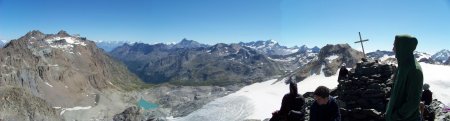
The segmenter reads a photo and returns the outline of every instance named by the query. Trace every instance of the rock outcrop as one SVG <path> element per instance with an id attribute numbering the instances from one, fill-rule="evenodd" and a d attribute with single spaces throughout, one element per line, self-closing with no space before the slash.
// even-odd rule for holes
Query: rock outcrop
<path id="1" fill-rule="evenodd" d="M 18 100 L 25 100 L 25 104 L 29 103 L 32 104 L 39 103 L 42 107 L 28 107 L 18 108 L 16 117 L 22 117 L 25 112 L 29 112 L 28 120 L 38 120 L 30 117 L 34 114 L 49 114 L 43 112 L 53 112 L 55 109 L 58 112 L 64 112 L 62 109 L 80 106 L 96 106 L 95 95 L 102 95 L 105 91 L 114 92 L 120 92 L 132 90 L 140 88 L 144 83 L 137 78 L 134 74 L 130 73 L 124 65 L 108 56 L 105 52 L 95 46 L 95 43 L 83 37 L 73 36 L 62 30 L 56 34 L 45 34 L 36 30 L 28 33 L 24 36 L 9 42 L 4 48 L 0 48 L 0 87 L 11 87 L 24 91 L 23 96 L 17 96 Z M 5 114 L 10 111 L 3 110 L 0 115 Z M 12 103 L 10 106 L 21 106 Z M 17 93 L 7 93 L 11 95 Z M 47 109 L 48 111 L 40 112 Z M 0 107 L 0 110 L 5 108 Z"/>
<path id="2" fill-rule="evenodd" d="M 21 88 L 9 86 L 0 86 L 0 106 L 1 104 L 0 110 L 1 114 L 0 115 L 0 120 L 11 121 L 9 120 L 31 121 L 42 120 L 49 121 L 53 121 L 62 120 L 58 112 L 54 109 L 44 100 L 40 98 L 34 96 L 25 90 Z"/>
<path id="3" fill-rule="evenodd" d="M 362 52 L 360 52 L 351 48 L 348 44 L 339 44 L 335 45 L 327 45 L 320 49 L 320 51 L 317 57 L 318 58 L 313 59 L 307 64 L 294 71 L 293 75 L 291 76 L 295 76 L 297 81 L 301 81 L 306 78 L 313 74 L 319 74 L 323 73 L 326 77 L 336 74 L 337 71 L 343 63 L 345 63 L 347 67 L 353 67 L 364 57 Z"/>
<path id="4" fill-rule="evenodd" d="M 339 80 L 339 84 L 336 93 L 339 99 L 343 104 L 341 111 L 343 120 L 346 121 L 376 120 L 384 120 L 384 118 L 381 114 L 385 113 L 385 109 L 390 95 L 390 90 L 392 85 L 392 81 L 395 75 L 396 67 L 392 65 L 383 64 L 379 64 L 375 62 L 363 62 L 357 64 L 356 68 L 349 71 L 348 77 L 341 80 Z"/>

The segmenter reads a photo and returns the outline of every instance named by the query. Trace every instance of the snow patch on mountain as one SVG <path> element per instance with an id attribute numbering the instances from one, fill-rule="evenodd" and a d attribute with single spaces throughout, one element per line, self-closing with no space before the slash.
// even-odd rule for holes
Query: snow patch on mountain
<path id="1" fill-rule="evenodd" d="M 71 111 L 82 110 L 86 110 L 92 108 L 92 106 L 82 107 L 76 106 L 78 107 L 66 108 L 62 108 L 62 110 L 60 114 L 61 115 L 62 115 L 66 112 L 64 111 Z"/>
<path id="2" fill-rule="evenodd" d="M 73 50 L 74 46 L 84 46 L 88 45 L 86 43 L 81 41 L 80 38 L 67 36 L 68 37 L 64 37 L 54 36 L 55 37 L 50 37 L 45 39 L 44 41 L 48 43 L 50 47 L 55 48 L 61 49 L 66 52 L 73 54 L 74 54 Z"/>
<path id="3" fill-rule="evenodd" d="M 327 62 L 330 63 L 334 60 L 340 57 L 337 55 L 332 55 L 327 57 L 324 59 L 329 61 Z"/>
<path id="4" fill-rule="evenodd" d="M 279 44 L 277 41 L 273 40 L 268 40 L 264 41 L 260 40 L 259 41 L 255 41 L 244 43 L 245 42 L 240 42 L 239 45 L 248 47 L 256 50 L 260 52 L 261 53 L 269 55 L 287 55 L 292 54 L 297 52 L 302 48 L 296 47 L 298 46 L 292 47 L 288 47 L 279 45 Z"/>
<path id="5" fill-rule="evenodd" d="M 47 82 L 44 83 L 50 87 L 53 87 L 53 85 L 52 85 Z"/>
<path id="6" fill-rule="evenodd" d="M 395 58 L 395 55 L 391 55 L 385 54 L 380 58 L 378 59 L 382 62 L 383 62 L 391 58 Z"/>

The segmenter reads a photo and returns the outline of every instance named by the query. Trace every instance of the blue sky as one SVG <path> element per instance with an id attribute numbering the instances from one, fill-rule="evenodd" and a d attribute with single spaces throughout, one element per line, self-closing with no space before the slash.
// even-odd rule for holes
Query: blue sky
<path id="1" fill-rule="evenodd" d="M 297 0 L 133 0 L 49 0 L 0 0 L 0 39 L 16 39 L 31 30 L 40 30 L 46 33 L 55 33 L 61 30 L 65 30 L 72 34 L 79 34 L 93 40 L 118 41 L 122 40 L 133 41 L 141 41 L 149 43 L 164 42 L 177 42 L 184 38 L 192 39 L 203 43 L 212 44 L 221 42 L 228 43 L 273 39 L 285 46 L 304 45 L 321 47 L 328 44 L 348 43 L 356 49 L 360 49 L 360 45 L 352 43 L 359 39 L 358 32 L 362 33 L 363 39 L 370 39 L 366 46 L 367 51 L 382 50 L 391 50 L 395 34 L 412 34 L 419 39 L 419 51 L 434 53 L 442 49 L 450 49 L 450 2 L 446 0 L 435 0 L 431 1 L 417 0 L 341 0 L 337 1 Z"/>

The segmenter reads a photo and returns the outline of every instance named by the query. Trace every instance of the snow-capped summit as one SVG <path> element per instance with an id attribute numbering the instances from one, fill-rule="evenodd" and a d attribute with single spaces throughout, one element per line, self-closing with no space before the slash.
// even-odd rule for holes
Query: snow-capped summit
<path id="1" fill-rule="evenodd" d="M 439 63 L 446 63 L 446 62 L 450 56 L 450 51 L 446 49 L 444 49 L 431 56 L 431 58 L 435 61 Z"/>
<path id="2" fill-rule="evenodd" d="M 0 42 L 5 43 L 10 42 L 7 40 L 0 40 Z"/>
<path id="3" fill-rule="evenodd" d="M 280 46 L 277 41 L 273 40 L 268 40 L 264 41 L 262 40 L 257 40 L 259 41 L 254 41 L 246 43 L 242 42 L 238 43 L 241 45 L 246 46 L 252 48 L 258 49 L 261 48 L 276 47 Z"/>
<path id="4" fill-rule="evenodd" d="M 285 46 L 281 46 L 277 41 L 271 39 L 269 40 L 263 41 L 263 40 L 248 42 L 249 43 L 240 42 L 239 45 L 249 47 L 254 49 L 260 52 L 261 53 L 269 55 L 288 55 L 299 51 L 299 48 L 297 47 L 293 47 L 289 48 Z"/>
<path id="5" fill-rule="evenodd" d="M 7 40 L 0 40 L 0 48 L 1 48 L 6 45 L 9 41 Z"/>

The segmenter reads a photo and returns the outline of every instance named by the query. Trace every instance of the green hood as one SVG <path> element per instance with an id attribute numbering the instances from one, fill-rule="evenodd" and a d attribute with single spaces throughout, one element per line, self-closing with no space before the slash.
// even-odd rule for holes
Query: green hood
<path id="1" fill-rule="evenodd" d="M 395 37 L 395 41 L 394 43 L 396 56 L 398 63 L 398 69 L 396 75 L 393 86 L 392 86 L 390 99 L 387 107 L 386 114 L 386 121 L 409 121 L 418 120 L 420 117 L 419 107 L 420 97 L 422 90 L 423 80 L 423 76 L 421 68 L 419 64 L 414 57 L 413 53 L 419 41 L 415 38 L 407 35 L 399 35 Z"/>
<path id="2" fill-rule="evenodd" d="M 395 38 L 394 46 L 395 46 L 395 55 L 397 59 L 399 65 L 412 65 L 415 59 L 414 55 L 413 53 L 417 46 L 418 42 L 418 40 L 414 37 L 407 35 L 397 35 Z"/>

